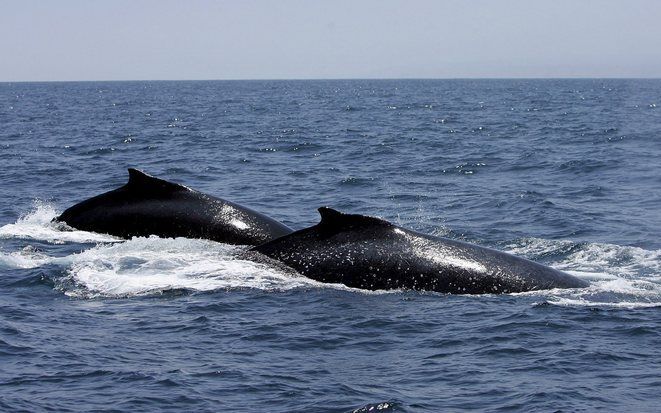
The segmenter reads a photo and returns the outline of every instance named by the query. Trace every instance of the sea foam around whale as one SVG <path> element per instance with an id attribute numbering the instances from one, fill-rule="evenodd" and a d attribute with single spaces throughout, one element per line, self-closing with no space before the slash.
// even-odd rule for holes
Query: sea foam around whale
<path id="1" fill-rule="evenodd" d="M 0 251 L 0 265 L 10 268 L 35 268 L 51 264 L 62 271 L 53 276 L 57 288 L 67 295 L 77 297 L 127 297 L 162 293 L 170 290 L 208 291 L 247 288 L 282 291 L 299 288 L 335 288 L 370 294 L 386 293 L 357 290 L 334 284 L 323 284 L 267 264 L 246 259 L 241 255 L 247 248 L 203 240 L 180 238 L 138 237 L 125 241 L 105 235 L 67 229 L 51 222 L 58 212 L 51 204 L 37 203 L 35 208 L 13 223 L 0 228 L 0 237 L 25 240 L 27 244 L 17 251 Z M 551 266 L 590 281 L 591 286 L 585 289 L 540 291 L 522 294 L 538 296 L 550 304 L 571 306 L 640 307 L 661 306 L 661 251 L 652 251 L 639 248 L 595 243 L 577 243 L 529 238 L 514 241 L 504 246 L 507 252 L 535 260 L 552 257 Z M 88 246 L 79 252 L 64 256 L 49 255 L 47 248 L 33 246 L 30 241 L 55 244 L 76 243 Z"/>

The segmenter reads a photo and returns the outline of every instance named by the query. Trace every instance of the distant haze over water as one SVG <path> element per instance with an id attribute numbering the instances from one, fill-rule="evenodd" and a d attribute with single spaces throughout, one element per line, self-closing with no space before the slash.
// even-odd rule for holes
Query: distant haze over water
<path id="1" fill-rule="evenodd" d="M 53 2 L 27 1 L 4 2 L 0 20 L 0 81 L 218 79 L 430 78 L 489 78 L 660 77 L 661 2 L 652 0 L 525 1 L 521 0 L 430 1 L 306 1 L 302 0 L 194 1 L 155 0 L 98 2 L 67 0 Z"/>

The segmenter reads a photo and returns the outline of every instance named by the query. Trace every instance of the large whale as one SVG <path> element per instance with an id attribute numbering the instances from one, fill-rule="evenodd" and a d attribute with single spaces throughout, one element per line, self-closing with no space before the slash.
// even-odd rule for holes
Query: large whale
<path id="1" fill-rule="evenodd" d="M 154 177 L 130 167 L 128 183 L 119 188 L 83 201 L 67 209 L 55 219 L 77 229 L 109 234 L 125 238 L 136 236 L 146 236 L 202 238 L 232 244 L 257 245 L 293 232 L 290 228 L 275 220 L 241 205 L 198 192 L 185 186 Z"/>
<path id="2" fill-rule="evenodd" d="M 379 218 L 341 213 L 329 208 L 320 208 L 321 221 L 317 225 L 292 233 L 251 249 L 281 262 L 308 277 L 321 282 L 340 283 L 350 287 L 372 290 L 407 289 L 462 294 L 509 293 L 558 288 L 578 288 L 588 286 L 586 282 L 570 275 L 534 262 L 492 249 L 450 239 L 426 235 L 402 228 Z"/>

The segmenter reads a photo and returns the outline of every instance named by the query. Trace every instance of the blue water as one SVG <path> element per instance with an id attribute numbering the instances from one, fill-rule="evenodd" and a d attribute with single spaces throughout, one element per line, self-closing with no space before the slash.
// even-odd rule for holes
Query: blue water
<path id="1" fill-rule="evenodd" d="M 388 81 L 267 81 L 211 82 L 0 83 L 0 411 L 345 411 L 357 409 L 380 411 L 658 411 L 661 370 L 661 80 L 396 80 Z M 242 248 L 202 240 L 137 238 L 124 242 L 102 234 L 61 231 L 49 221 L 67 206 L 125 183 L 129 166 L 249 206 L 299 229 L 319 221 L 315 209 L 326 204 L 347 212 L 378 215 L 406 227 L 505 250 L 569 272 L 592 282 L 589 289 L 505 295 L 461 296 L 407 292 L 368 292 L 319 283 L 239 258 Z"/>

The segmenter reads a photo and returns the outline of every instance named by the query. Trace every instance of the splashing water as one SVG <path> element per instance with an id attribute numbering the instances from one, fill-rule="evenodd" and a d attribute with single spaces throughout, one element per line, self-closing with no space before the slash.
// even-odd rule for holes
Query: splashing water
<path id="1" fill-rule="evenodd" d="M 56 209 L 48 204 L 36 203 L 36 208 L 22 217 L 15 223 L 0 228 L 0 234 L 6 238 L 41 240 L 50 243 L 99 243 L 92 248 L 63 257 L 52 256 L 30 245 L 13 252 L 0 251 L 0 265 L 10 268 L 34 269 L 51 263 L 65 270 L 65 277 L 57 278 L 56 287 L 72 297 L 123 297 L 162 293 L 169 290 L 211 291 L 221 289 L 250 288 L 264 290 L 286 290 L 303 287 L 351 289 L 340 285 L 323 284 L 263 263 L 254 262 L 240 257 L 245 248 L 203 240 L 179 238 L 165 239 L 153 236 L 148 238 L 134 238 L 125 242 L 106 235 L 68 229 L 51 221 L 56 215 Z M 553 257 L 549 265 L 590 281 L 591 285 L 587 289 L 539 291 L 523 294 L 543 297 L 550 304 L 577 306 L 648 307 L 661 306 L 661 252 L 645 250 L 640 248 L 594 243 L 578 243 L 527 238 L 508 244 L 505 249 L 510 253 L 536 260 Z M 360 291 L 371 294 L 385 293 Z"/>
<path id="2" fill-rule="evenodd" d="M 0 239 L 10 239 L 10 238 L 39 240 L 55 244 L 62 244 L 67 242 L 80 243 L 113 242 L 119 242 L 121 239 L 105 234 L 99 234 L 90 232 L 75 230 L 62 223 L 53 221 L 59 214 L 55 207 L 42 201 L 35 201 L 33 209 L 19 218 L 15 224 L 8 224 L 0 227 Z"/>
<path id="3" fill-rule="evenodd" d="M 249 261 L 238 257 L 244 248 L 209 241 L 180 238 L 172 239 L 164 239 L 153 236 L 148 238 L 134 238 L 124 243 L 111 245 L 101 245 L 72 256 L 68 271 L 68 279 L 81 288 L 65 292 L 72 296 L 129 296 L 150 294 L 170 290 L 183 289 L 197 291 L 209 291 L 221 289 L 250 288 L 265 290 L 284 290 L 318 284 L 308 279 L 279 271 L 264 264 Z"/>
<path id="4" fill-rule="evenodd" d="M 264 264 L 238 258 L 246 248 L 204 240 L 180 238 L 138 237 L 125 241 L 106 235 L 73 230 L 51 222 L 57 211 L 50 205 L 38 202 L 35 209 L 17 220 L 15 224 L 6 225 L 0 229 L 3 238 L 26 239 L 58 244 L 98 242 L 96 246 L 81 252 L 62 257 L 53 256 L 30 245 L 18 251 L 8 252 L 0 251 L 0 265 L 8 268 L 29 269 L 51 264 L 65 269 L 65 277 L 57 278 L 56 287 L 67 295 L 77 297 L 125 297 L 159 293 L 164 291 L 182 289 L 197 291 L 209 291 L 221 289 L 248 288 L 267 290 L 285 290 L 307 286 L 317 286 L 319 283 L 304 277 L 291 274 Z"/>
<path id="5" fill-rule="evenodd" d="M 554 257 L 549 265 L 576 276 L 590 281 L 591 285 L 586 289 L 570 290 L 554 290 L 546 294 L 549 303 L 559 305 L 621 307 L 628 308 L 661 306 L 661 250 L 646 250 L 641 248 L 598 243 L 575 243 L 568 241 L 553 241 L 531 238 L 507 245 L 508 252 L 532 259 L 539 259 L 543 257 Z M 529 294 L 541 294 L 537 292 Z"/>

